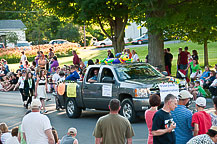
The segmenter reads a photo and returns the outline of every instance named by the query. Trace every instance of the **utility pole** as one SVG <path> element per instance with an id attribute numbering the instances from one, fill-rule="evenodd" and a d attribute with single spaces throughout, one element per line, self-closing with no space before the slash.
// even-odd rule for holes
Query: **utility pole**
<path id="1" fill-rule="evenodd" d="M 85 25 L 84 26 L 84 48 L 86 48 L 86 36 Z"/>

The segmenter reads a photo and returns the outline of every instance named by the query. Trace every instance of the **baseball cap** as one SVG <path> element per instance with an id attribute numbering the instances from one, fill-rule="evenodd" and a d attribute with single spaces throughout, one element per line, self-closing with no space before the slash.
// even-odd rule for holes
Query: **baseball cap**
<path id="1" fill-rule="evenodd" d="M 33 99 L 31 104 L 31 108 L 37 108 L 41 107 L 41 103 L 39 99 Z"/>
<path id="2" fill-rule="evenodd" d="M 76 128 L 71 127 L 71 128 L 68 129 L 68 133 L 73 134 L 77 134 L 77 132 Z"/>
<path id="3" fill-rule="evenodd" d="M 189 91 L 185 90 L 181 90 L 178 97 L 180 98 L 178 99 L 184 99 L 193 98 L 193 96 Z"/>
<path id="4" fill-rule="evenodd" d="M 203 97 L 198 97 L 196 100 L 196 104 L 199 106 L 205 107 L 206 105 L 206 99 Z"/>
<path id="5" fill-rule="evenodd" d="M 213 126 L 209 129 L 212 130 L 213 130 L 217 132 L 217 126 Z"/>

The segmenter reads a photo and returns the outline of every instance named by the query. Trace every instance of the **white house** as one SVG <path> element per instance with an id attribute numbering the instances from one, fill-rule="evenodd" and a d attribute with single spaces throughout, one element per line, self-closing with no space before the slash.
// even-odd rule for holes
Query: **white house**
<path id="1" fill-rule="evenodd" d="M 129 23 L 131 24 L 129 25 L 125 28 L 125 36 L 126 38 L 130 38 L 134 39 L 139 37 L 146 33 L 147 33 L 147 28 L 146 27 L 142 27 L 138 25 L 134 22 L 133 23 Z"/>
<path id="2" fill-rule="evenodd" d="M 26 27 L 21 20 L 0 20 L 0 44 L 1 42 L 6 44 L 6 35 L 9 33 L 14 32 L 16 33 L 18 37 L 18 41 L 26 41 L 25 29 L 26 30 L 27 28 Z"/>

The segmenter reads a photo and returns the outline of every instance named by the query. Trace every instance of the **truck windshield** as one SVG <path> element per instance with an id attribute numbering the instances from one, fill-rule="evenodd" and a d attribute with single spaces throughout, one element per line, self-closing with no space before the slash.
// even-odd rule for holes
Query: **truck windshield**
<path id="1" fill-rule="evenodd" d="M 123 81 L 124 80 L 141 79 L 149 78 L 154 77 L 162 77 L 163 75 L 158 71 L 156 69 L 149 65 L 130 65 L 126 66 L 122 66 L 114 69 L 117 71 L 117 76 L 118 74 L 119 79 Z"/>

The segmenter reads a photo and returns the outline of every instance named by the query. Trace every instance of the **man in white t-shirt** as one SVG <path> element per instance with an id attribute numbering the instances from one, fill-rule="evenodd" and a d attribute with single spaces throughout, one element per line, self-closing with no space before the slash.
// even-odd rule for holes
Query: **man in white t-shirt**
<path id="1" fill-rule="evenodd" d="M 50 121 L 46 115 L 40 114 L 40 110 L 41 104 L 40 100 L 36 99 L 33 99 L 31 104 L 31 108 L 32 112 L 25 116 L 24 117 L 22 121 L 21 130 L 23 133 L 24 139 L 26 140 L 27 144 L 53 144 L 55 143 L 54 138 L 52 132 L 52 128 L 50 122 Z"/>
<path id="2" fill-rule="evenodd" d="M 25 56 L 24 51 L 22 51 L 21 54 L 22 54 L 21 59 L 22 63 L 25 64 L 25 62 L 27 59 L 26 54 Z"/>

